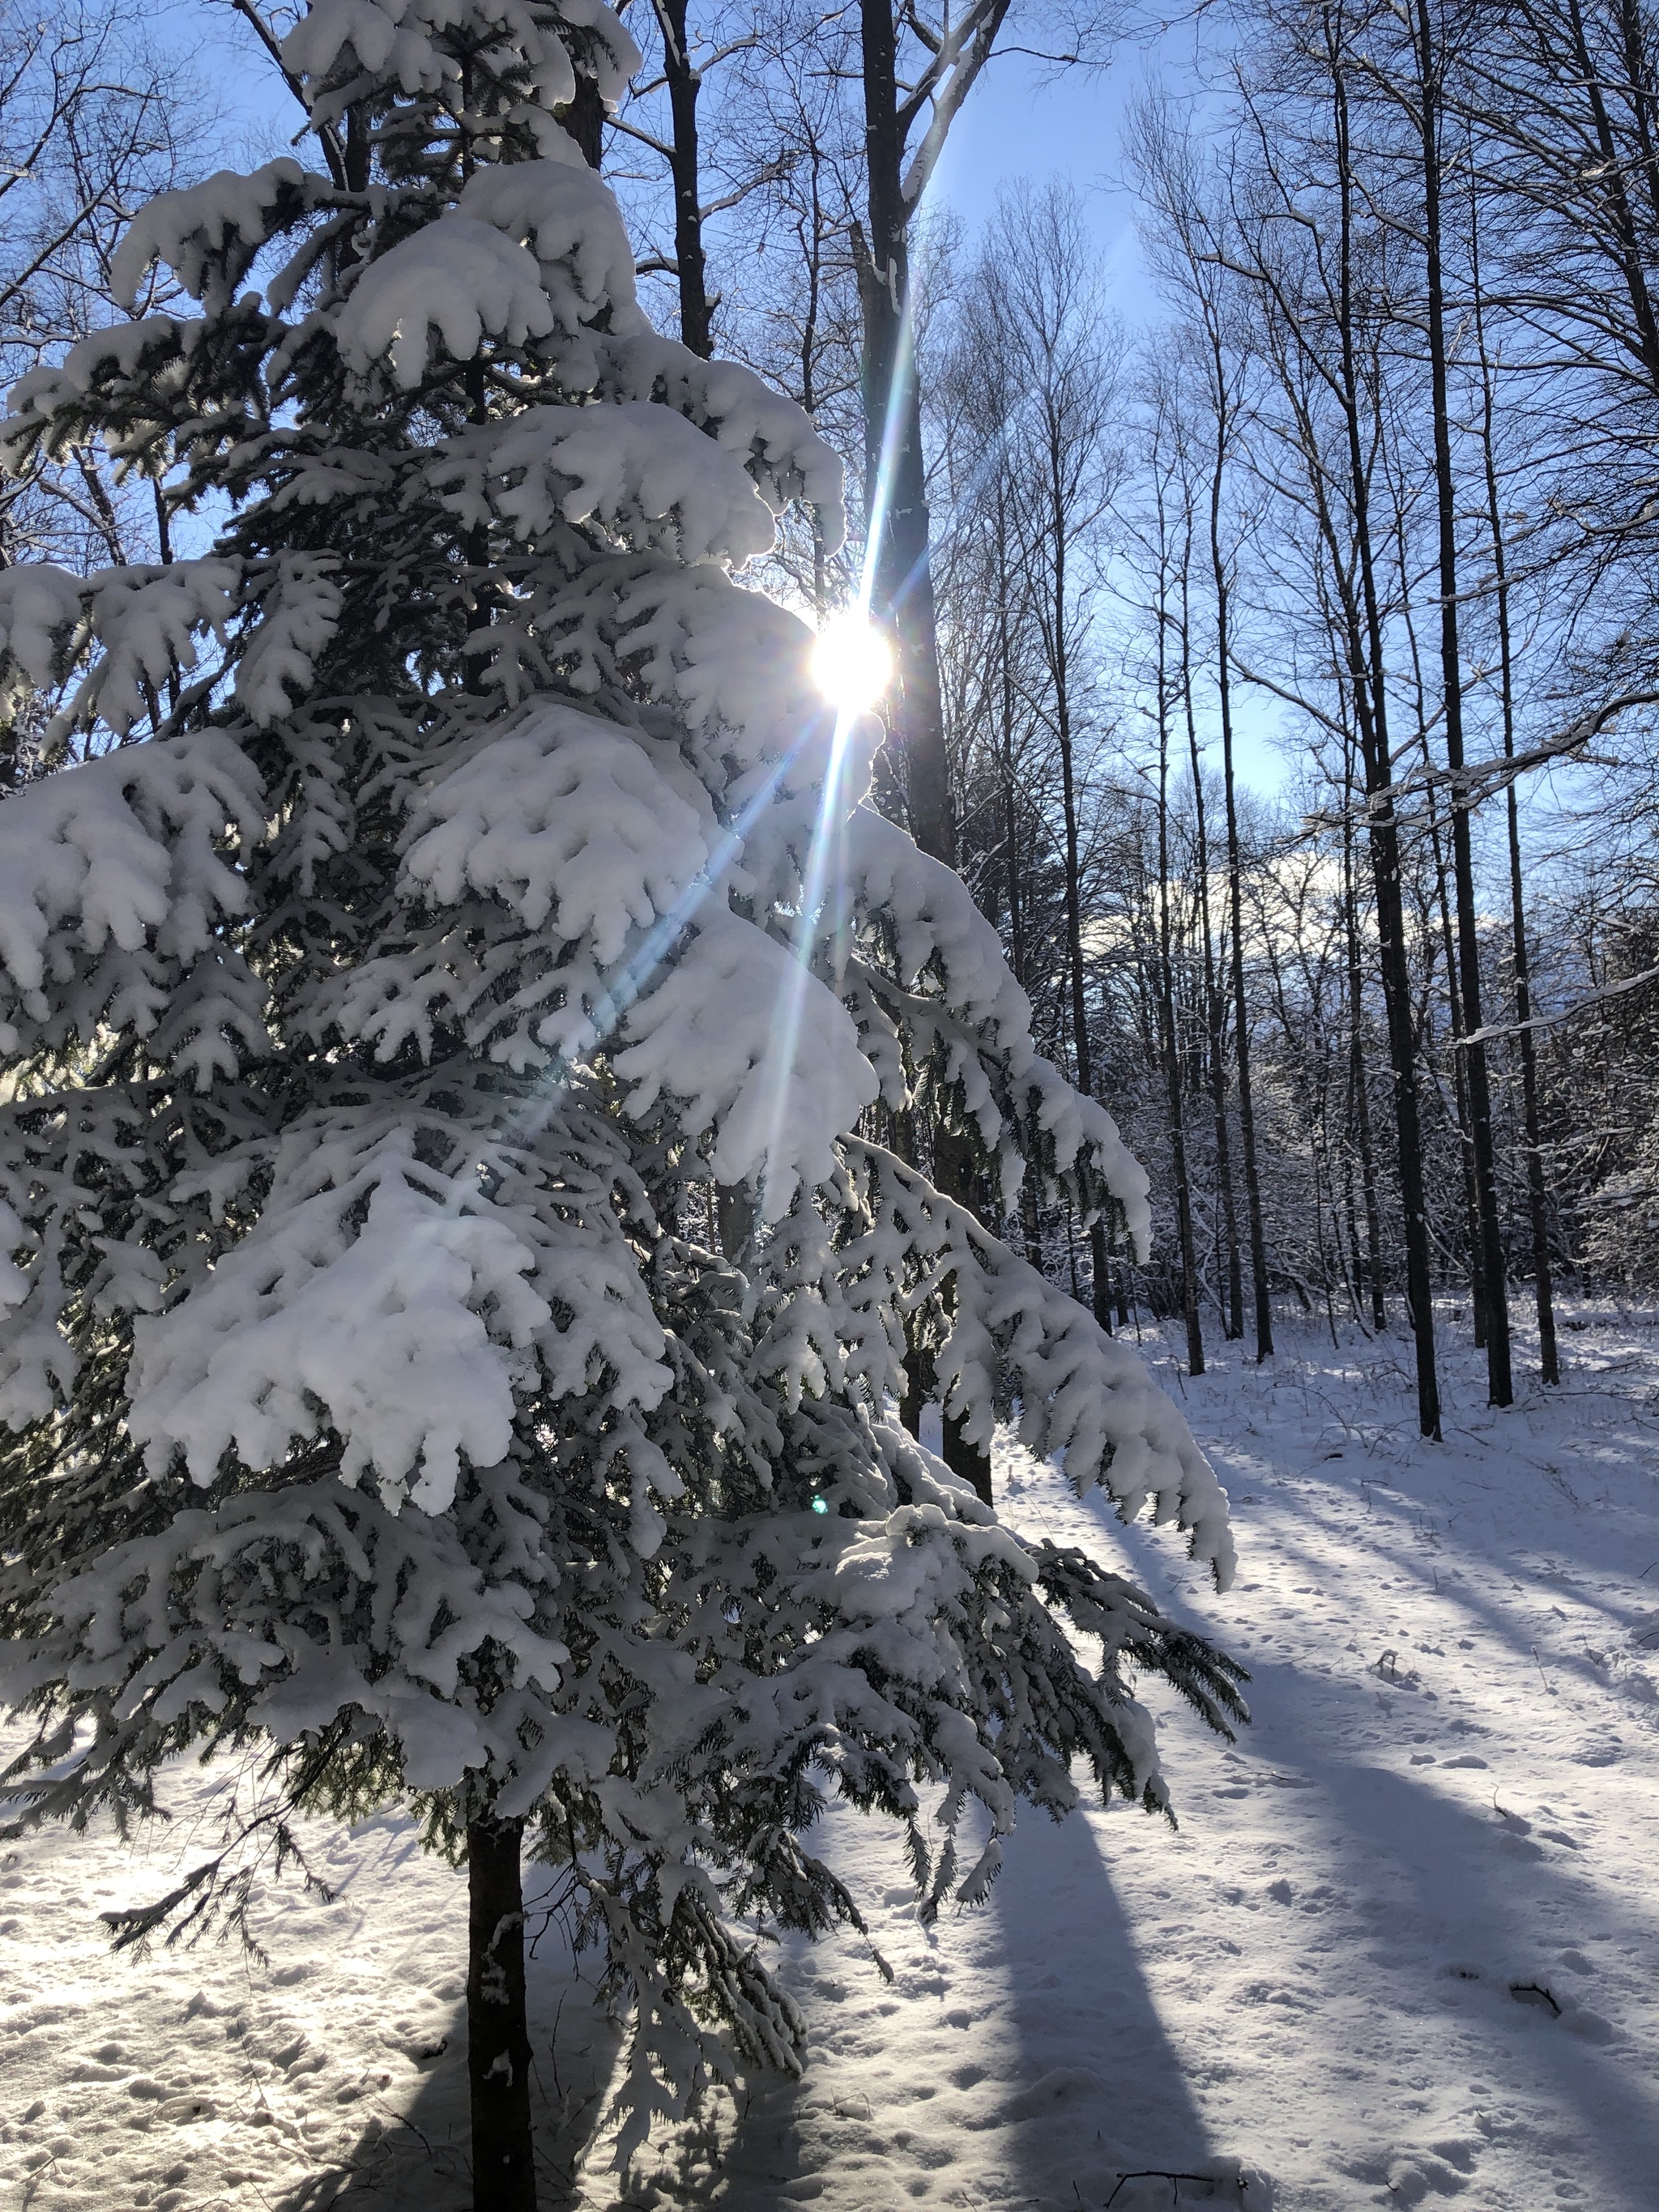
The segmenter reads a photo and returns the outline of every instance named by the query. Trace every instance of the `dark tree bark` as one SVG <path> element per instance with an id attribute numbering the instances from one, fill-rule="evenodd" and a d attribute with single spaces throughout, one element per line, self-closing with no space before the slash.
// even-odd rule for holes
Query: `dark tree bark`
<path id="1" fill-rule="evenodd" d="M 1462 661 L 1459 628 L 1456 489 L 1452 460 L 1443 254 L 1438 64 L 1428 0 L 1414 0 L 1413 27 L 1418 69 L 1417 118 L 1421 143 L 1427 322 L 1437 514 L 1443 707 L 1448 763 L 1452 774 L 1452 830 L 1459 972 L 1464 1035 L 1462 1053 L 1480 1232 L 1490 1403 L 1501 1407 L 1512 1403 L 1513 1393 L 1502 1223 L 1498 1195 L 1489 1075 L 1482 1026 L 1479 921 L 1473 871 L 1470 793 L 1461 775 L 1465 765 Z"/>
<path id="2" fill-rule="evenodd" d="M 474 2212 L 536 2212 L 537 2198 L 530 2094 L 531 2046 L 527 2024 L 520 1856 L 523 1822 L 519 1820 L 480 1820 L 468 1825 L 469 1953 L 466 1994 Z"/>
<path id="3" fill-rule="evenodd" d="M 1273 1352 L 1271 1301 L 1255 1134 L 1249 1054 L 1249 1018 L 1243 959 L 1241 849 L 1237 811 L 1231 678 L 1230 589 L 1218 524 L 1225 459 L 1224 433 L 1225 389 L 1218 381 L 1216 396 L 1218 433 L 1210 514 L 1211 544 L 1216 598 L 1218 688 L 1223 746 L 1224 802 L 1231 929 L 1231 967 L 1239 1105 L 1240 1136 L 1250 1254 L 1257 1363 L 1264 1363 Z"/>
<path id="4" fill-rule="evenodd" d="M 989 1455 L 985 1448 L 970 1441 L 964 1433 L 965 1422 L 946 1414 L 943 1420 L 943 1459 L 951 1473 L 969 1484 L 984 1504 L 993 1505 L 994 1500 Z"/>
<path id="5" fill-rule="evenodd" d="M 1225 1004 L 1216 963 L 1212 915 L 1207 816 L 1200 752 L 1189 682 L 1186 687 L 1187 728 L 1193 781 L 1197 870 L 1203 957 L 1208 1072 L 1213 1116 L 1217 1174 L 1224 1245 L 1225 1297 L 1218 1291 L 1226 1340 L 1240 1340 L 1244 1334 L 1242 1259 L 1231 1163 L 1225 1060 Z"/>
<path id="6" fill-rule="evenodd" d="M 682 343 L 705 360 L 713 354 L 712 308 L 708 292 L 702 229 L 697 106 L 702 78 L 690 62 L 687 37 L 687 0 L 653 0 L 662 38 L 672 124 L 669 165 L 674 201 L 676 270 Z"/>
<path id="7" fill-rule="evenodd" d="M 1405 934 L 1398 823 L 1391 792 L 1393 767 L 1387 722 L 1386 659 L 1375 558 L 1370 528 L 1370 485 L 1362 441 L 1352 259 L 1353 218 L 1347 84 L 1342 56 L 1330 53 L 1334 149 L 1339 194 L 1338 365 L 1361 598 L 1346 623 L 1350 682 L 1365 781 L 1382 975 L 1389 1038 L 1407 1260 L 1407 1292 L 1414 1340 L 1419 1428 L 1425 1436 L 1440 1439 L 1441 1415 L 1434 1338 L 1428 1221 L 1417 1084 L 1410 978 Z"/>
<path id="8" fill-rule="evenodd" d="M 1366 1239 L 1364 1272 L 1369 1285 L 1372 1324 L 1380 1332 L 1387 1328 L 1386 1291 L 1381 1251 L 1381 1217 L 1370 1110 L 1369 1079 L 1364 1042 L 1364 994 L 1352 816 L 1346 808 L 1343 826 L 1343 895 L 1349 1012 L 1349 1068 L 1350 1108 L 1359 1157 Z"/>
<path id="9" fill-rule="evenodd" d="M 1487 1332 L 1483 1240 L 1474 1138 L 1468 1091 L 1466 1060 L 1460 1043 L 1464 1030 L 1462 994 L 1444 848 L 1433 785 L 1428 787 L 1426 809 L 1443 952 L 1446 973 L 1446 994 L 1453 1045 L 1453 1100 L 1458 1136 L 1474 1320 L 1474 1340 L 1476 1349 L 1486 1349 Z M 1419 711 L 1425 769 L 1434 768 L 1426 724 Z"/>
<path id="10" fill-rule="evenodd" d="M 1506 822 L 1510 892 L 1514 998 L 1522 1072 L 1524 1148 L 1540 1352 L 1540 1380 L 1547 1386 L 1559 1386 L 1560 1372 L 1553 1307 L 1547 1190 L 1542 1149 L 1540 1097 L 1534 1036 L 1530 1025 L 1533 1011 L 1516 779 L 1511 775 L 1506 789 Z M 1504 757 L 1512 762 L 1516 754 L 1514 665 L 1507 546 L 1497 471 L 1492 367 L 1488 356 L 1481 294 L 1478 223 L 1472 207 L 1471 243 L 1474 331 L 1481 373 L 1481 441 L 1488 525 L 1493 559 Z"/>
<path id="11" fill-rule="evenodd" d="M 607 115 L 596 78 L 577 69 L 574 97 L 557 119 L 576 143 L 587 166 L 597 171 L 601 167 L 603 130 Z"/>
<path id="12" fill-rule="evenodd" d="M 909 213 L 903 193 L 903 143 L 892 0 L 860 0 L 869 230 L 858 261 L 864 328 L 863 393 L 866 437 L 866 514 L 873 557 L 871 612 L 890 635 L 895 656 L 894 714 L 913 833 L 924 851 L 954 866 L 956 843 L 940 688 L 919 392 L 907 327 Z"/>
<path id="13" fill-rule="evenodd" d="M 910 828 L 921 849 L 954 868 L 958 853 L 941 690 L 920 398 L 909 320 L 908 224 L 903 165 L 907 132 L 925 106 L 918 90 L 900 90 L 893 0 L 860 0 L 868 230 L 853 229 L 864 336 L 861 380 L 866 431 L 866 511 L 872 616 L 891 640 L 895 673 L 890 697 L 890 730 L 901 760 Z M 956 83 L 936 81 L 928 141 L 934 152 L 995 38 L 1008 0 L 993 0 L 969 41 Z M 933 1175 L 942 1192 L 972 1208 L 977 1197 L 972 1139 L 952 1130 L 935 1132 Z M 989 1456 L 945 1422 L 945 1462 L 989 1499 Z M 913 1374 L 907 1386 L 907 1402 L 916 1401 L 920 1382 Z"/>
<path id="14" fill-rule="evenodd" d="M 1166 626 L 1160 618 L 1158 631 L 1158 954 L 1159 1012 L 1171 1143 L 1171 1174 L 1175 1189 L 1182 1275 L 1182 1307 L 1190 1375 L 1201 1376 L 1205 1370 L 1192 1201 L 1186 1147 L 1183 1091 L 1171 945 L 1169 770 L 1168 683 L 1164 666 Z M 1183 554 L 1190 558 L 1190 538 Z"/>
<path id="15" fill-rule="evenodd" d="M 745 1261 L 754 1231 L 756 1213 L 754 1200 L 746 1185 L 716 1185 L 715 1200 L 716 1228 L 722 1255 L 734 1263 Z"/>

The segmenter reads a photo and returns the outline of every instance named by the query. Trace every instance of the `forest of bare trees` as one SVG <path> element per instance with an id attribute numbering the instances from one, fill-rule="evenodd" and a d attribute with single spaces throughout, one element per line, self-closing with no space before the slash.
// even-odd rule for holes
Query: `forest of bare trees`
<path id="1" fill-rule="evenodd" d="M 695 351 L 744 359 L 809 408 L 851 463 L 854 536 L 837 554 L 791 522 L 765 580 L 820 615 L 862 599 L 896 647 L 879 800 L 969 878 L 1036 1007 L 1042 1047 L 1111 1108 L 1152 1173 L 1160 1239 L 1139 1266 L 1105 1223 L 1026 1212 L 1002 1228 L 1115 1328 L 1176 1316 L 1194 1371 L 1217 1337 L 1269 1358 L 1279 1317 L 1413 1338 L 1422 1429 L 1439 1428 L 1435 1328 L 1473 1330 L 1498 1404 L 1532 1375 L 1559 1379 L 1553 1294 L 1562 1286 L 1650 1287 L 1659 1273 L 1659 885 L 1655 879 L 1659 383 L 1659 27 L 1641 0 L 1239 1 L 1180 51 L 1104 14 L 975 0 L 964 10 L 632 0 L 645 66 L 614 115 L 579 100 L 566 124 L 626 202 L 654 313 Z M 177 68 L 87 9 L 9 30 L 0 112 L 4 366 L 12 374 L 110 317 L 108 253 L 134 197 L 204 167 Z M 1078 181 L 1012 185 L 972 235 L 927 191 L 963 104 L 1007 50 L 1084 73 L 1139 55 L 1141 86 L 1118 142 L 1078 151 Z M 168 558 L 173 533 L 205 526 L 88 449 L 7 489 L 0 550 L 8 563 L 96 538 L 104 558 Z M 1108 161 L 1152 284 L 1131 318 L 1106 296 L 1090 196 Z M 965 1125 L 886 1130 L 992 1220 L 1000 1208 Z M 15 702 L 7 774 L 21 772 L 34 705 Z M 249 47 L 289 20 L 236 0 Z M 272 144 L 296 119 L 271 69 Z"/>
<path id="2" fill-rule="evenodd" d="M 740 212 L 710 261 L 731 270 L 720 337 L 805 397 L 868 463 L 866 505 L 882 541 L 866 587 L 901 641 L 890 802 L 968 872 L 1036 1007 L 1049 1050 L 1117 1110 L 1152 1171 L 1164 1234 L 1148 1269 L 1069 1220 L 1026 1218 L 1016 1232 L 1103 1316 L 1179 1315 L 1194 1368 L 1216 1334 L 1271 1354 L 1275 1310 L 1414 1336 L 1421 1426 L 1439 1426 L 1434 1322 L 1474 1330 L 1498 1404 L 1516 1388 L 1510 1307 L 1536 1308 L 1538 1371 L 1556 1381 L 1555 1285 L 1647 1285 L 1656 1262 L 1650 714 L 1656 692 L 1654 434 L 1659 422 L 1654 23 L 1641 7 L 1245 6 L 1218 27 L 1202 73 L 1148 82 L 1120 150 L 1157 299 L 1137 327 L 1109 307 L 1079 189 L 1012 187 L 981 237 L 923 214 L 909 240 L 908 391 L 869 273 L 881 102 L 868 89 L 872 0 L 860 49 L 848 19 L 785 21 L 721 65 L 737 71 L 719 183 Z M 915 91 L 898 99 L 927 144 L 948 125 L 945 33 L 906 10 Z M 823 602 L 859 588 L 859 564 L 829 577 L 802 547 L 789 556 L 794 588 Z M 1271 730 L 1286 770 L 1269 797 L 1239 767 L 1243 736 Z M 928 531 L 918 537 L 909 409 L 920 416 Z M 947 836 L 929 776 L 935 714 L 950 783 Z M 1065 50 L 1100 57 L 1097 24 L 1066 27 Z M 937 638 L 938 705 L 913 669 Z"/>

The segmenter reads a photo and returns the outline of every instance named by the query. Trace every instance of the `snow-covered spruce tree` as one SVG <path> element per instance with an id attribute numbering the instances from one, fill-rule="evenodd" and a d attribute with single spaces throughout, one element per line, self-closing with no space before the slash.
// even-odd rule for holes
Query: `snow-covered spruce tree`
<path id="1" fill-rule="evenodd" d="M 520 1892 L 520 1849 L 561 1869 L 634 2028 L 623 2143 L 738 2063 L 799 2065 L 801 2015 L 760 1961 L 754 1929 L 859 1924 L 856 1902 L 805 1842 L 827 1795 L 900 1822 L 926 1903 L 984 1896 L 1020 1799 L 1064 1812 L 1079 1759 L 1100 1790 L 1167 1804 L 1135 1676 L 1163 1677 L 1218 1729 L 1240 1713 L 1235 1666 L 1079 1553 L 1018 1541 L 895 1418 L 908 1325 L 975 1438 L 1016 1408 L 1024 1440 L 1134 1516 L 1150 1502 L 1224 1583 L 1231 1560 L 1222 1495 L 1181 1419 L 1128 1352 L 877 1138 L 916 1102 L 968 1133 L 1011 1201 L 1024 1174 L 1145 1234 L 1145 1182 L 1106 1116 L 1032 1052 L 1027 1006 L 961 884 L 862 801 L 878 726 L 836 724 L 809 685 L 804 626 L 732 577 L 798 498 L 837 529 L 839 466 L 799 412 L 739 368 L 702 362 L 645 325 L 616 204 L 559 123 L 577 88 L 614 95 L 635 57 L 597 0 L 320 0 L 286 43 L 328 167 L 285 160 L 157 199 L 131 225 L 116 273 L 131 289 L 159 258 L 201 307 L 90 337 L 12 392 L 12 465 L 88 436 L 162 483 L 171 505 L 231 516 L 211 556 L 77 578 L 40 564 L 0 574 L 0 632 L 14 681 L 56 690 L 36 776 L 1 805 L 0 1408 L 12 1691 L 39 1723 L 10 1779 L 16 1821 L 147 1814 L 165 1765 L 189 1749 L 265 1747 L 221 1850 L 119 1936 L 241 1914 L 255 1867 L 298 1850 L 294 1814 L 407 1804 L 471 1873 L 470 2052 L 479 2203 L 533 2202 Z M 963 1865 L 955 1839 L 974 1799 L 992 1839 Z M 740 1249 L 720 1250 L 716 1218 L 749 1220 Z"/>

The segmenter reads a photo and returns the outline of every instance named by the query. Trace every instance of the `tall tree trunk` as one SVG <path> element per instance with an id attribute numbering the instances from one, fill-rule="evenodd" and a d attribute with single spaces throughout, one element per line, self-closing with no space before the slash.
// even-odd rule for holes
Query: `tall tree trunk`
<path id="1" fill-rule="evenodd" d="M 1087 1019 L 1085 973 L 1082 940 L 1082 896 L 1079 823 L 1069 702 L 1062 680 L 1057 692 L 1057 734 L 1060 762 L 1064 840 L 1065 902 L 1070 1003 L 1073 1038 L 1074 1072 L 1077 1087 L 1085 1097 L 1093 1097 L 1091 1057 Z M 1111 1290 L 1103 1222 L 1097 1218 L 1090 1226 L 1092 1309 L 1097 1323 L 1109 1334 L 1112 1327 Z"/>
<path id="2" fill-rule="evenodd" d="M 1369 803 L 1367 817 L 1374 879 L 1381 972 L 1388 1030 L 1407 1263 L 1407 1294 L 1413 1334 L 1419 1425 L 1425 1437 L 1441 1437 L 1441 1415 L 1435 1350 L 1429 1241 L 1408 961 L 1405 938 L 1398 823 L 1391 792 L 1393 768 L 1387 723 L 1386 659 L 1369 514 L 1369 481 L 1360 431 L 1360 389 L 1356 348 L 1352 264 L 1353 213 L 1347 87 L 1340 54 L 1332 53 L 1333 119 L 1339 187 L 1339 366 L 1347 447 L 1348 473 L 1363 613 L 1363 629 L 1352 620 L 1348 626 L 1349 673 Z"/>
<path id="3" fill-rule="evenodd" d="M 1231 975 L 1240 1126 L 1258 1364 L 1273 1356 L 1273 1348 L 1271 1301 L 1257 1156 L 1249 1058 L 1249 1024 L 1244 970 L 1241 855 L 1237 822 L 1231 686 L 1231 599 L 1226 560 L 1221 540 L 1221 506 L 1225 471 L 1228 398 L 1224 358 L 1218 339 L 1212 336 L 1212 374 L 1215 380 L 1216 443 L 1210 489 L 1209 542 L 1216 604 L 1217 679 L 1222 740 L 1231 947 Z"/>
<path id="4" fill-rule="evenodd" d="M 872 611 L 893 638 L 896 666 L 895 707 L 913 833 L 923 850 L 954 866 L 956 845 L 940 687 L 920 406 L 909 317 L 907 214 L 902 196 L 902 155 L 892 0 L 860 0 L 869 236 L 857 258 L 864 332 L 862 376 L 866 442 L 866 508 L 872 559 Z"/>
<path id="5" fill-rule="evenodd" d="M 1465 1028 L 1443 846 L 1432 786 L 1429 787 L 1426 803 L 1443 959 L 1446 967 L 1448 1011 L 1453 1042 L 1453 1094 L 1462 1182 L 1475 1348 L 1484 1350 L 1488 1343 L 1484 1249 L 1473 1131 L 1468 1100 L 1465 1058 L 1459 1043 Z M 1425 726 L 1423 747 L 1425 766 L 1433 768 Z"/>
<path id="6" fill-rule="evenodd" d="M 1558 1386 L 1561 1380 L 1553 1307 L 1547 1182 L 1544 1165 L 1535 1047 L 1530 1024 L 1533 1015 L 1516 788 L 1511 779 L 1506 795 L 1510 885 L 1515 1006 L 1522 1069 L 1526 1164 L 1541 1380 L 1546 1385 Z M 1503 629 L 1504 743 L 1505 759 L 1514 759 L 1514 742 L 1507 616 L 1499 616 Z"/>
<path id="7" fill-rule="evenodd" d="M 1559 1386 L 1560 1374 L 1553 1306 L 1547 1183 L 1544 1167 L 1535 1046 L 1531 1027 L 1532 1001 L 1516 781 L 1511 775 L 1506 789 L 1506 821 L 1510 890 L 1514 997 L 1522 1071 L 1524 1145 L 1541 1379 L 1547 1386 Z M 1492 375 L 1487 352 L 1480 287 L 1478 224 L 1471 210 L 1471 242 L 1476 345 L 1482 372 L 1481 441 L 1493 567 L 1499 653 L 1503 746 L 1506 761 L 1515 757 L 1514 665 L 1506 544 L 1497 471 Z"/>
<path id="8" fill-rule="evenodd" d="M 697 105 L 702 77 L 690 61 L 687 35 L 687 0 L 653 0 L 663 43 L 672 128 L 670 168 L 674 202 L 676 261 L 681 341 L 690 351 L 707 360 L 713 355 L 712 310 L 707 290 L 706 264 L 702 240 Z"/>
<path id="9" fill-rule="evenodd" d="M 480 1820 L 468 1826 L 469 1954 L 466 1992 L 474 2212 L 536 2212 L 537 2198 L 530 2094 L 531 2046 L 527 2024 L 520 1858 L 522 1820 Z"/>
<path id="10" fill-rule="evenodd" d="M 1171 1139 L 1171 1171 L 1175 1189 L 1182 1273 L 1182 1305 L 1190 1375 L 1197 1377 L 1205 1372 L 1192 1203 L 1186 1148 L 1180 1048 L 1176 1020 L 1171 942 L 1169 775 L 1168 691 L 1164 666 L 1166 624 L 1158 623 L 1158 875 L 1159 1012 Z"/>
<path id="11" fill-rule="evenodd" d="M 1502 1222 L 1498 1194 L 1488 1066 L 1482 1029 L 1480 933 L 1473 872 L 1470 792 L 1462 775 L 1465 763 L 1458 598 L 1455 487 L 1453 471 L 1444 312 L 1437 72 L 1429 0 L 1414 0 L 1419 68 L 1418 112 L 1422 148 L 1427 320 L 1436 491 L 1443 699 L 1448 762 L 1452 775 L 1452 826 L 1460 978 L 1465 1039 L 1463 1054 L 1479 1217 L 1486 1322 L 1489 1402 L 1500 1407 L 1512 1403 L 1513 1392 Z"/>
<path id="12" fill-rule="evenodd" d="M 1364 998 L 1351 807 L 1345 807 L 1343 830 L 1344 906 L 1350 1023 L 1349 1072 L 1351 1105 L 1360 1159 L 1362 1194 L 1366 1234 L 1365 1273 L 1368 1276 L 1372 1322 L 1379 1333 L 1387 1328 L 1386 1292 L 1381 1249 L 1381 1216 L 1370 1112 L 1369 1079 L 1364 1045 Z M 1346 775 L 1346 790 L 1352 792 L 1352 766 Z"/>
<path id="13" fill-rule="evenodd" d="M 920 406 L 909 318 L 907 220 L 902 183 L 902 150 L 892 0 L 860 0 L 869 232 L 867 242 L 854 233 L 865 343 L 861 368 L 866 429 L 866 516 L 871 569 L 871 612 L 892 638 L 895 663 L 893 707 L 912 832 L 922 849 L 952 867 L 957 860 L 956 826 L 950 786 L 939 673 Z M 942 1129 L 934 1137 L 934 1176 L 945 1194 L 972 1206 L 975 1195 L 971 1139 Z M 959 1425 L 945 1421 L 945 1462 L 989 1498 L 989 1455 L 962 1438 Z"/>
<path id="14" fill-rule="evenodd" d="M 1012 584 L 1006 556 L 1008 536 L 1006 484 L 998 478 L 996 517 L 999 590 L 997 608 L 1000 707 L 1000 764 L 1006 845 L 1005 872 L 1009 928 L 1011 966 L 1022 989 L 1029 988 L 1025 939 L 1025 898 L 1019 860 L 1019 812 L 1015 750 L 1015 709 L 1016 690 L 1010 599 Z"/>
<path id="15" fill-rule="evenodd" d="M 1202 946 L 1209 1076 L 1214 1124 L 1217 1178 L 1225 1251 L 1223 1256 L 1226 1289 L 1225 1300 L 1218 1288 L 1218 1302 L 1222 1307 L 1224 1336 L 1229 1340 L 1241 1340 L 1243 1333 L 1242 1260 L 1231 1164 L 1224 1051 L 1224 1001 L 1217 970 L 1210 893 L 1209 843 L 1201 758 L 1194 713 L 1188 625 L 1182 620 L 1183 687 L 1189 755 L 1193 777 L 1198 884 Z"/>

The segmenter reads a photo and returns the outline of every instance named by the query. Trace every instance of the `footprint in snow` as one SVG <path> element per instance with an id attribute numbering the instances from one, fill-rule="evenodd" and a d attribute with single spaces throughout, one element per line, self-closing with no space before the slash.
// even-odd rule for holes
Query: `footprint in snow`
<path id="1" fill-rule="evenodd" d="M 1474 2178 L 1476 2157 L 1484 2144 L 1474 2138 L 1446 2136 L 1423 2146 L 1410 2145 L 1364 2157 L 1346 2165 L 1345 2170 L 1359 2180 L 1375 2185 L 1380 2192 L 1370 2201 L 1389 2205 L 1419 2205 L 1431 2196 L 1448 2197 L 1464 2193 Z"/>

